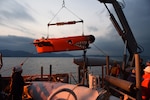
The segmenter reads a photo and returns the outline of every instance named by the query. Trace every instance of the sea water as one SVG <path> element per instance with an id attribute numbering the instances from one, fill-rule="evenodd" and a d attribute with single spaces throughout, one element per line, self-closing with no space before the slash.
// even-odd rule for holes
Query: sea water
<path id="1" fill-rule="evenodd" d="M 29 58 L 25 57 L 3 57 L 3 66 L 1 70 L 0 69 L 0 74 L 5 77 L 8 76 L 10 76 L 12 72 L 12 68 L 15 66 L 20 65 L 22 62 L 23 64 L 23 71 L 22 75 L 40 75 L 41 73 L 41 67 L 43 67 L 43 74 L 49 74 L 50 72 L 50 64 L 52 67 L 52 74 L 66 73 L 70 73 L 68 74 L 71 75 L 77 79 L 78 75 L 77 77 L 78 65 L 74 64 L 73 61 L 74 63 L 74 58 L 72 57 L 27 57 Z M 101 67 L 90 67 L 89 65 L 88 70 L 89 68 L 88 73 L 93 73 L 97 75 L 101 76 Z"/>
<path id="2" fill-rule="evenodd" d="M 49 72 L 49 67 L 51 64 L 52 68 L 52 73 L 62 73 L 75 72 L 77 69 L 77 64 L 76 66 L 73 62 L 73 58 L 71 57 L 28 57 L 30 58 L 22 57 L 3 57 L 3 66 L 0 72 L 2 74 L 0 75 L 6 76 L 10 76 L 12 71 L 12 69 L 13 67 L 21 64 L 22 62 L 23 64 L 23 73 L 21 74 L 26 75 L 40 74 L 41 72 L 41 67 L 43 67 L 43 73 L 45 74 L 49 74 L 50 70 Z"/>

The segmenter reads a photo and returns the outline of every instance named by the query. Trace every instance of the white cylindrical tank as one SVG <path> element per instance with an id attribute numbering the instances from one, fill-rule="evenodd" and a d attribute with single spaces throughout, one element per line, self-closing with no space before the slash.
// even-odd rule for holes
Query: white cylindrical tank
<path id="1" fill-rule="evenodd" d="M 94 89 L 100 88 L 100 80 L 99 76 L 94 75 L 90 74 L 89 75 L 89 88 Z"/>

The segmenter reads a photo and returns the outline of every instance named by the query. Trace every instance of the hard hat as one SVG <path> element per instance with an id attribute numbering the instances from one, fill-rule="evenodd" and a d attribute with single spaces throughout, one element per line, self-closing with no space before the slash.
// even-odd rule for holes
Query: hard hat
<path id="1" fill-rule="evenodd" d="M 147 66 L 144 70 L 145 72 L 150 73 L 150 66 Z"/>
<path id="2" fill-rule="evenodd" d="M 15 66 L 14 69 L 15 67 L 15 72 L 19 72 L 22 71 L 22 67 L 20 66 Z"/>

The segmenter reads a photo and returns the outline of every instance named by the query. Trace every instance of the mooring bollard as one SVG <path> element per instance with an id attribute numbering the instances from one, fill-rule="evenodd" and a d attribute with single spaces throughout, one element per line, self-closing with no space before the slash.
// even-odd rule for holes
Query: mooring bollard
<path id="1" fill-rule="evenodd" d="M 43 66 L 41 66 L 41 80 L 43 80 Z"/>
<path id="2" fill-rule="evenodd" d="M 49 75 L 49 81 L 51 81 L 52 77 L 52 65 L 50 65 L 49 68 L 49 73 L 50 77 Z"/>

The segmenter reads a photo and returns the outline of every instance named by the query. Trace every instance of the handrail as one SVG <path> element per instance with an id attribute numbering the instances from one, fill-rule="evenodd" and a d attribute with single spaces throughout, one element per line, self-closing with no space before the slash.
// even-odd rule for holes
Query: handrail
<path id="1" fill-rule="evenodd" d="M 1 69 L 3 65 L 2 54 L 1 52 L 0 54 L 0 69 Z"/>

